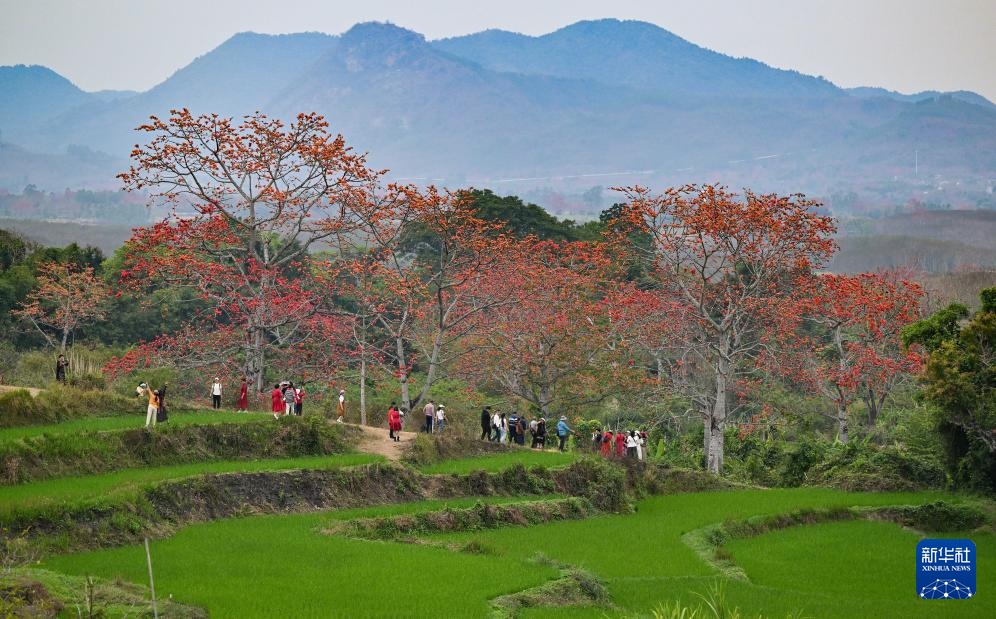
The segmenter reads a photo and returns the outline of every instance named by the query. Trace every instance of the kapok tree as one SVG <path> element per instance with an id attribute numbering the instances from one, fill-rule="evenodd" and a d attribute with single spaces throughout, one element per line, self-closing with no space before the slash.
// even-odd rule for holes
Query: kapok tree
<path id="1" fill-rule="evenodd" d="M 491 273 L 483 285 L 493 289 L 506 289 L 514 295 L 514 301 L 486 315 L 480 329 L 471 338 L 476 354 L 462 358 L 460 368 L 464 375 L 479 383 L 491 383 L 508 395 L 526 400 L 548 418 L 618 394 L 630 378 L 643 374 L 628 365 L 624 342 L 612 317 L 613 304 L 606 293 L 614 287 L 608 276 L 612 263 L 604 246 L 587 243 L 559 243 L 528 238 L 521 241 L 513 269 Z"/>
<path id="2" fill-rule="evenodd" d="M 390 363 L 399 382 L 402 406 L 411 410 L 426 399 L 433 384 L 453 361 L 471 351 L 461 343 L 481 325 L 480 316 L 511 301 L 511 292 L 506 288 L 496 289 L 482 285 L 484 280 L 496 273 L 510 273 L 509 259 L 516 242 L 500 225 L 479 219 L 468 196 L 443 192 L 433 187 L 422 190 L 407 186 L 389 188 L 377 200 L 382 210 L 392 214 L 367 223 L 362 236 L 367 251 L 357 252 L 348 293 L 357 305 L 356 316 L 367 326 L 374 326 L 390 343 L 378 349 L 372 358 Z M 424 372 L 421 388 L 415 396 L 411 392 L 411 374 L 417 370 Z"/>
<path id="3" fill-rule="evenodd" d="M 746 190 L 742 196 L 716 185 L 688 185 L 654 195 L 644 187 L 621 189 L 628 199 L 628 221 L 654 240 L 646 253 L 661 294 L 681 296 L 694 313 L 694 336 L 705 349 L 703 366 L 710 388 L 701 411 L 709 441 L 706 456 L 708 470 L 718 474 L 722 471 L 724 455 L 724 433 L 730 413 L 731 390 L 740 367 L 763 349 L 756 335 L 791 290 L 791 282 L 822 264 L 834 251 L 832 219 L 815 213 L 817 203 L 800 196 L 759 195 Z"/>
<path id="4" fill-rule="evenodd" d="M 854 401 L 863 398 L 868 406 L 868 423 L 873 424 L 887 397 L 898 382 L 920 370 L 921 357 L 902 346 L 900 330 L 918 317 L 922 292 L 919 284 L 897 278 L 888 273 L 866 273 L 857 275 L 826 274 L 801 283 L 796 292 L 797 302 L 785 307 L 794 307 L 796 311 L 785 311 L 770 323 L 770 333 L 764 337 L 780 351 L 768 364 L 770 371 L 790 378 L 833 402 L 838 430 L 838 440 L 843 444 L 850 440 L 848 409 Z"/>
<path id="5" fill-rule="evenodd" d="M 838 435 L 841 442 L 848 442 L 847 407 L 855 398 L 863 398 L 868 408 L 868 423 L 873 425 L 886 399 L 898 381 L 919 371 L 921 364 L 920 356 L 903 347 L 900 334 L 902 327 L 919 318 L 919 301 L 923 293 L 918 283 L 893 278 L 884 273 L 852 275 L 827 275 L 820 276 L 807 318 L 825 328 L 829 345 L 817 366 L 824 393 L 831 393 L 837 409 Z"/>
<path id="6" fill-rule="evenodd" d="M 70 338 L 78 328 L 105 319 L 107 305 L 111 297 L 110 287 L 100 278 L 96 276 L 92 267 L 51 262 L 40 265 L 36 286 L 26 297 L 19 307 L 13 311 L 13 315 L 31 324 L 45 339 L 48 344 L 65 353 Z"/>
<path id="7" fill-rule="evenodd" d="M 139 292 L 151 284 L 165 284 L 193 290 L 209 307 L 181 336 L 210 342 L 211 350 L 181 342 L 171 345 L 167 334 L 157 340 L 159 352 L 197 352 L 190 358 L 185 353 L 174 360 L 181 366 L 230 363 L 237 354 L 242 372 L 257 390 L 262 390 L 266 367 L 285 351 L 304 342 L 312 330 L 308 324 L 327 293 L 313 284 L 310 250 L 317 242 L 336 245 L 365 221 L 377 219 L 371 196 L 378 174 L 367 167 L 363 156 L 352 152 L 341 136 L 329 135 L 327 122 L 317 114 L 301 114 L 289 125 L 257 113 L 238 123 L 215 115 L 195 116 L 185 109 L 173 112 L 166 120 L 155 117 L 137 130 L 151 135 L 149 142 L 132 150 L 133 166 L 120 176 L 127 190 L 148 190 L 153 198 L 174 206 L 171 215 L 153 227 L 137 229 L 129 242 L 121 283 Z M 221 341 L 217 334 L 227 334 L 229 339 Z"/>

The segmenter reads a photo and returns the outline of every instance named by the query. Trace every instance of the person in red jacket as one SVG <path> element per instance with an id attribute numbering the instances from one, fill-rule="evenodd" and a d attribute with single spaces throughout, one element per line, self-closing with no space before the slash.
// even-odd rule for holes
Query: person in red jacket
<path id="1" fill-rule="evenodd" d="M 285 411 L 283 398 L 283 394 L 281 393 L 279 385 L 275 385 L 271 393 L 271 397 L 272 403 L 271 408 L 274 418 L 279 418 Z"/>
<path id="2" fill-rule="evenodd" d="M 398 434 L 401 430 L 401 419 L 400 412 L 394 402 L 392 402 L 388 412 L 389 435 L 392 440 L 396 442 L 400 442 L 400 438 Z"/>
<path id="3" fill-rule="evenodd" d="M 601 446 L 600 447 L 601 455 L 606 458 L 610 457 L 612 449 L 613 433 L 606 428 L 602 436 Z"/>
<path id="4" fill-rule="evenodd" d="M 626 453 L 626 439 L 625 434 L 621 431 L 617 431 L 615 435 L 616 455 L 619 457 L 624 457 Z"/>

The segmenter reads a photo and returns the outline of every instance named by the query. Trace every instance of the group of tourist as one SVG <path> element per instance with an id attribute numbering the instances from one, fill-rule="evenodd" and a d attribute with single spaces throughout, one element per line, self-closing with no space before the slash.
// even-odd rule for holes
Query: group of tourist
<path id="1" fill-rule="evenodd" d="M 291 381 L 283 381 L 274 385 L 271 394 L 271 411 L 275 419 L 291 415 L 300 416 L 303 414 L 303 404 L 306 393 L 303 386 L 297 386 Z M 342 398 L 344 392 L 340 392 L 340 398 Z"/>
<path id="2" fill-rule="evenodd" d="M 612 432 L 608 427 L 603 430 L 595 430 L 592 435 L 591 443 L 593 451 L 607 458 L 614 457 L 620 458 L 626 457 L 641 461 L 645 459 L 645 446 L 647 442 L 647 434 L 644 430 L 639 431 L 635 430 Z"/>
<path id="3" fill-rule="evenodd" d="M 494 442 L 524 445 L 527 431 L 531 439 L 531 448 L 544 450 L 548 434 L 547 429 L 547 421 L 543 416 L 530 420 L 520 415 L 514 410 L 509 413 L 502 411 L 492 410 L 492 406 L 485 406 L 482 411 L 480 419 L 481 431 L 480 439 Z M 555 427 L 555 432 L 559 442 L 559 450 L 565 452 L 568 438 L 576 432 L 568 425 L 566 416 L 561 416 Z"/>

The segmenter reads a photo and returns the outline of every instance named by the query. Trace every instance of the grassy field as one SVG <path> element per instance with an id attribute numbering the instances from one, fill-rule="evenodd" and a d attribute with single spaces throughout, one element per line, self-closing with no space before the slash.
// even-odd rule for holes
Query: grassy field
<path id="1" fill-rule="evenodd" d="M 655 497 L 639 501 L 637 513 L 550 524 L 434 536 L 435 541 L 462 544 L 473 541 L 485 553 L 472 555 L 438 548 L 327 537 L 316 532 L 324 519 L 390 514 L 439 505 L 428 503 L 316 515 L 267 517 L 222 521 L 188 527 L 174 537 L 153 544 L 159 588 L 184 602 L 207 606 L 214 617 L 451 615 L 480 616 L 487 612 L 488 601 L 498 595 L 539 585 L 557 573 L 532 561 L 539 554 L 588 570 L 606 582 L 617 609 L 532 609 L 525 616 L 600 616 L 648 612 L 661 602 L 677 599 L 694 606 L 713 581 L 725 580 L 727 601 L 752 615 L 783 616 L 798 609 L 810 617 L 914 616 L 991 616 L 991 608 L 973 601 L 941 607 L 915 599 L 913 592 L 913 559 L 917 535 L 888 523 L 862 521 L 799 527 L 733 543 L 729 550 L 750 576 L 750 583 L 724 579 L 680 540 L 685 532 L 727 519 L 835 506 L 917 504 L 943 497 L 938 493 L 861 494 L 822 489 L 789 489 L 712 492 Z M 131 547 L 52 558 L 45 565 L 71 573 L 145 580 L 141 548 Z M 980 558 L 980 590 L 996 589 L 996 542 L 991 534 L 973 535 Z"/>
<path id="2" fill-rule="evenodd" d="M 478 617 L 487 615 L 491 598 L 522 589 L 556 576 L 557 570 L 533 564 L 509 564 L 502 558 L 457 553 L 434 547 L 356 540 L 322 535 L 316 531 L 331 518 L 366 517 L 473 505 L 477 500 L 448 500 L 352 510 L 335 513 L 235 519 L 188 527 L 170 539 L 151 543 L 159 596 L 170 595 L 210 609 L 211 617 L 296 617 L 419 616 Z M 45 560 L 45 567 L 72 573 L 119 576 L 142 583 L 146 568 L 143 548 L 136 546 Z"/>
<path id="3" fill-rule="evenodd" d="M 491 472 L 500 471 L 516 464 L 521 464 L 528 468 L 536 466 L 544 466 L 549 468 L 567 465 L 577 459 L 579 455 L 551 450 L 542 451 L 510 448 L 508 452 L 470 458 L 448 460 L 418 467 L 420 471 L 427 474 L 438 474 L 447 473 L 464 474 L 480 470 Z"/>
<path id="4" fill-rule="evenodd" d="M 83 418 L 52 424 L 14 427 L 0 429 L 0 443 L 36 436 L 121 430 L 144 427 L 145 411 L 136 411 L 134 416 L 95 417 Z M 271 414 L 261 413 L 234 413 L 230 411 L 215 411 L 182 412 L 170 413 L 168 425 L 175 426 L 215 424 L 220 423 L 231 423 L 273 420 Z"/>
<path id="5" fill-rule="evenodd" d="M 992 617 L 996 608 L 983 592 L 981 599 L 954 603 L 917 599 L 913 565 L 916 545 L 920 538 L 916 533 L 888 523 L 863 521 L 848 521 L 791 528 L 750 539 L 736 540 L 727 546 L 734 559 L 746 572 L 758 591 L 774 591 L 804 598 L 812 616 L 842 616 L 836 607 L 844 605 L 851 616 L 872 617 L 903 616 Z M 983 535 L 973 534 L 972 539 L 977 543 L 979 591 L 991 591 L 996 587 L 996 541 L 991 534 Z"/>
<path id="6" fill-rule="evenodd" d="M 335 468 L 383 461 L 383 457 L 366 454 L 341 454 L 275 459 L 216 461 L 150 468 L 129 469 L 107 474 L 55 479 L 12 486 L 0 486 L 0 514 L 16 509 L 43 507 L 58 503 L 83 503 L 89 501 L 97 502 L 135 492 L 141 488 L 163 481 L 180 479 L 206 473 L 216 473 Z"/>

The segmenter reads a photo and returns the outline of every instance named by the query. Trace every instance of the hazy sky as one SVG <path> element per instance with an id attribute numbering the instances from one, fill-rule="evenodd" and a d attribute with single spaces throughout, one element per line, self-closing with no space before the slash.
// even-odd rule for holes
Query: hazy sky
<path id="1" fill-rule="evenodd" d="M 147 89 L 240 30 L 273 33 L 316 31 L 338 34 L 360 21 L 389 21 L 425 34 L 432 39 L 496 28 L 540 35 L 579 20 L 609 17 L 650 21 L 700 45 L 734 56 L 750 56 L 772 65 L 826 77 L 841 86 L 876 85 L 902 91 L 971 89 L 996 101 L 996 0 L 606 0 L 440 0 L 418 1 L 365 0 L 357 1 L 282 0 L 274 2 L 239 0 L 0 0 L 0 64 L 41 64 L 52 68 L 85 89 Z"/>

